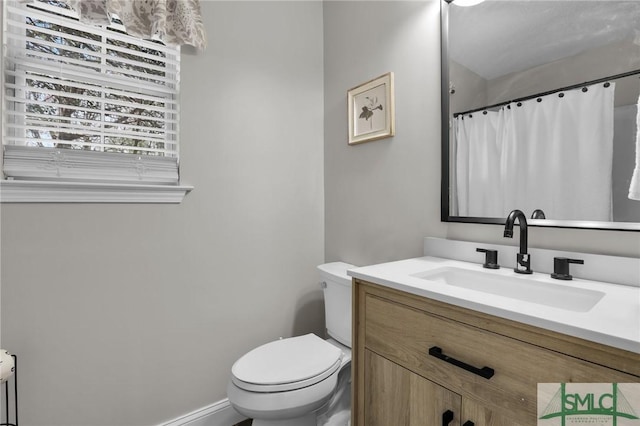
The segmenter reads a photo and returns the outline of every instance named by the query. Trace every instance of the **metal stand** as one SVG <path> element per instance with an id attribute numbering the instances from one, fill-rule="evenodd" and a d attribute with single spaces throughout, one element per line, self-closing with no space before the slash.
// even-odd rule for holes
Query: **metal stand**
<path id="1" fill-rule="evenodd" d="M 8 381 L 4 383 L 5 399 L 5 423 L 0 423 L 0 426 L 18 426 L 18 399 L 17 376 L 17 355 L 11 355 L 14 360 L 14 366 L 15 370 L 13 375 L 14 387 L 14 423 L 9 423 L 9 385 Z"/>

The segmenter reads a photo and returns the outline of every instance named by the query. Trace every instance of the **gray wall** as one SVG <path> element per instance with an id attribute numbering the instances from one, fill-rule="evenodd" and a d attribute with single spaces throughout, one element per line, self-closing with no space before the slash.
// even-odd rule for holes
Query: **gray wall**
<path id="1" fill-rule="evenodd" d="M 590 49 L 573 56 L 493 79 L 487 82 L 487 104 L 493 104 L 584 82 L 626 72 L 640 67 L 640 46 L 631 39 L 622 41 Z M 616 80 L 615 106 L 636 104 L 638 99 L 639 87 L 636 76 Z"/>
<path id="2" fill-rule="evenodd" d="M 431 0 L 418 2 L 326 2 L 324 6 L 325 50 L 325 174 L 326 260 L 342 260 L 363 265 L 422 255 L 422 237 L 431 236 L 490 243 L 517 243 L 519 239 L 505 240 L 498 225 L 450 224 L 440 223 L 440 142 L 439 1 Z M 396 137 L 349 147 L 346 142 L 346 90 L 387 71 L 395 71 L 396 99 Z M 583 252 L 640 257 L 640 233 L 570 229 L 531 228 L 528 241 L 532 247 L 561 249 Z"/>
<path id="3" fill-rule="evenodd" d="M 2 245 L 2 347 L 19 355 L 21 426 L 43 425 L 155 425 L 224 398 L 231 364 L 250 348 L 282 336 L 323 331 L 323 306 L 315 266 L 324 260 L 323 155 L 322 3 L 318 2 L 203 2 L 202 6 L 210 47 L 202 55 L 184 54 L 182 65 L 182 178 L 196 189 L 179 205 L 1 205 Z"/>
<path id="4" fill-rule="evenodd" d="M 325 113 L 325 177 L 326 255 L 328 260 L 340 259 L 359 265 L 417 256 L 422 252 L 422 236 L 446 236 L 446 226 L 440 223 L 439 187 L 440 183 L 440 120 L 439 5 L 438 1 L 420 2 L 336 2 L 324 3 Z M 346 93 L 348 89 L 391 70 L 395 75 L 396 137 L 352 146 L 347 145 Z"/>
<path id="5" fill-rule="evenodd" d="M 460 64 L 450 59 L 449 64 L 449 80 L 455 90 L 454 94 L 450 94 L 450 112 L 454 113 L 466 111 L 490 105 L 487 100 L 487 80 Z"/>

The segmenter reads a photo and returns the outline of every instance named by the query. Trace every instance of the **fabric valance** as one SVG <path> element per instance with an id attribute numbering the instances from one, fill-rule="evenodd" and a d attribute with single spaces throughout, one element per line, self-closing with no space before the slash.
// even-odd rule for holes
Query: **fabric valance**
<path id="1" fill-rule="evenodd" d="M 202 18 L 199 0 L 62 0 L 78 13 L 80 21 L 86 24 L 101 25 L 110 25 L 114 16 L 124 25 L 127 34 L 143 39 L 160 41 L 168 45 L 174 46 L 191 45 L 203 51 L 207 46 L 206 34 Z"/>

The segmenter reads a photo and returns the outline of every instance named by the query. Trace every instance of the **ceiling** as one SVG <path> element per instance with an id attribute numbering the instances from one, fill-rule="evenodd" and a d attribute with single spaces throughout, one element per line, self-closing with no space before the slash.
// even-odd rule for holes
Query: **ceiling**
<path id="1" fill-rule="evenodd" d="M 449 11 L 449 48 L 451 58 L 484 78 L 490 80 L 514 72 L 520 71 L 582 52 L 589 49 L 628 39 L 640 46 L 640 0 L 488 0 L 478 5 L 470 7 L 455 6 L 455 0 Z"/>

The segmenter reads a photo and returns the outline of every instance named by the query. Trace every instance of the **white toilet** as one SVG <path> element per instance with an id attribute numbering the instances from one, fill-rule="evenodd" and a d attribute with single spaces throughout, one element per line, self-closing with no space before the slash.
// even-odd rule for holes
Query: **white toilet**
<path id="1" fill-rule="evenodd" d="M 349 413 L 351 348 L 351 308 L 352 292 L 351 279 L 345 272 L 355 266 L 341 262 L 334 262 L 318 266 L 324 291 L 326 328 L 330 339 L 325 340 L 313 334 L 281 339 L 268 343 L 250 351 L 235 362 L 227 389 L 227 395 L 232 406 L 240 413 L 253 419 L 253 426 L 307 426 L 348 424 Z"/>

